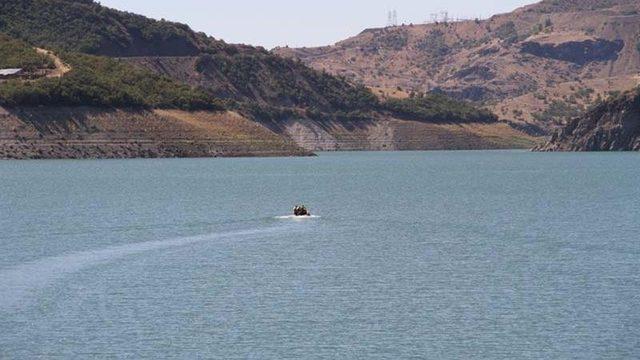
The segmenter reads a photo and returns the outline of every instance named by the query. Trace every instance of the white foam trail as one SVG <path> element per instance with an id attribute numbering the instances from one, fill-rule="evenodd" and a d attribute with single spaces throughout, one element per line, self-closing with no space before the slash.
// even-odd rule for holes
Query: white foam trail
<path id="1" fill-rule="evenodd" d="M 278 219 L 282 219 L 286 220 L 288 219 L 297 220 L 316 219 L 321 217 L 319 216 L 314 215 L 308 216 L 300 216 L 292 215 L 288 215 L 286 216 L 279 216 L 275 218 Z"/>
<path id="2" fill-rule="evenodd" d="M 69 274 L 78 272 L 86 268 L 116 260 L 125 257 L 150 251 L 179 247 L 201 242 L 252 235 L 262 235 L 282 228 L 267 228 L 269 229 L 241 231 L 164 240 L 130 244 L 115 246 L 97 250 L 79 252 L 41 259 L 33 262 L 23 264 L 0 271 L 0 310 L 6 310 L 18 307 L 36 291 Z"/>

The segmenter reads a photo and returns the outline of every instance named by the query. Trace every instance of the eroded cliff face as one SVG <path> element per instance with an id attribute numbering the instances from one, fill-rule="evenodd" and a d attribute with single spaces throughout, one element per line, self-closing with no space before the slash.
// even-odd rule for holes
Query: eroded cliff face
<path id="1" fill-rule="evenodd" d="M 534 150 L 541 151 L 640 151 L 640 90 L 634 90 L 614 100 L 608 101 L 596 107 L 583 116 L 575 119 L 563 129 L 555 133 L 547 143 Z"/>

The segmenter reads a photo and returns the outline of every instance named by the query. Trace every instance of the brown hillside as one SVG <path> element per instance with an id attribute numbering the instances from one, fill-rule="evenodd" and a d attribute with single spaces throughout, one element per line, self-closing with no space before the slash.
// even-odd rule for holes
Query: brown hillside
<path id="1" fill-rule="evenodd" d="M 511 13 L 493 16 L 490 20 L 403 26 L 365 30 L 361 34 L 328 47 L 295 49 L 281 48 L 273 50 L 278 54 L 299 58 L 313 67 L 360 81 L 382 93 L 389 94 L 396 92 L 401 95 L 413 91 L 441 90 L 456 97 L 481 103 L 495 111 L 503 119 L 536 123 L 549 128 L 557 127 L 582 111 L 599 96 L 605 97 L 610 92 L 630 89 L 638 84 L 640 69 L 640 2 L 631 0 L 552 0 L 521 8 Z"/>

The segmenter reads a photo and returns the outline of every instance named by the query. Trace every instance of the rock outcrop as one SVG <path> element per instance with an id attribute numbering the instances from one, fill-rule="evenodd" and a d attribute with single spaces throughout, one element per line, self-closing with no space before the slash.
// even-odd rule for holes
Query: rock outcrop
<path id="1" fill-rule="evenodd" d="M 562 129 L 556 132 L 547 143 L 533 150 L 542 151 L 640 151 L 640 89 L 623 94 L 617 98 L 605 102 L 595 107 L 584 115 L 575 119 Z"/>
<path id="2" fill-rule="evenodd" d="M 617 60 L 620 52 L 624 47 L 624 41 L 620 40 L 610 41 L 603 39 L 590 39 L 583 41 L 569 41 L 559 44 L 546 44 L 533 41 L 523 43 L 521 52 L 531 54 L 540 57 L 570 62 L 580 65 L 584 65 L 592 62 L 613 61 Z"/>

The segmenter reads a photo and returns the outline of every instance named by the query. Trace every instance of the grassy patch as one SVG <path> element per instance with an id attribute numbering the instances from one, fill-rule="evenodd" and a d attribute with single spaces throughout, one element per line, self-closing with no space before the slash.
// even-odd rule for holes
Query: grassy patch
<path id="1" fill-rule="evenodd" d="M 49 69 L 54 68 L 54 64 L 51 58 L 45 55 L 38 53 L 35 48 L 32 47 L 22 41 L 14 39 L 4 34 L 0 34 L 0 68 L 21 68 L 28 71 L 31 71 L 39 69 Z"/>

